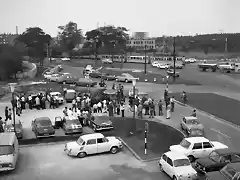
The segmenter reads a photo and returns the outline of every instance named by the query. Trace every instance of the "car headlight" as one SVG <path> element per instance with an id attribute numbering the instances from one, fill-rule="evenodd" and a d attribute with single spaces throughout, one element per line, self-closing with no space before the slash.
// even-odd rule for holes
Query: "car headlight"
<path id="1" fill-rule="evenodd" d="M 13 164 L 11 163 L 10 162 L 8 166 L 12 168 L 13 168 Z"/>

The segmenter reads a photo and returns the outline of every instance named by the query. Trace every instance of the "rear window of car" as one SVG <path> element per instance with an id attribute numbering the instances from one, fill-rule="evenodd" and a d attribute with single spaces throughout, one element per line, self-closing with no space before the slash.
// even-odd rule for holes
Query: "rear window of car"
<path id="1" fill-rule="evenodd" d="M 187 149 L 188 149 L 191 144 L 190 142 L 185 139 L 183 139 L 180 144 L 181 146 Z"/>
<path id="2" fill-rule="evenodd" d="M 40 127 L 47 127 L 51 125 L 51 122 L 48 120 L 41 120 L 37 122 L 37 126 Z"/>
<path id="3" fill-rule="evenodd" d="M 12 146 L 8 145 L 3 145 L 5 146 L 0 146 L 0 156 L 6 155 L 13 154 L 14 150 L 14 148 Z"/>

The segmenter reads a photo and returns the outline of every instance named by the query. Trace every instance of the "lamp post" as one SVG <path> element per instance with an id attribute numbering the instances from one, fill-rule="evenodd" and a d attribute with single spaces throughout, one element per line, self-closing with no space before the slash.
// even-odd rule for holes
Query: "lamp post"
<path id="1" fill-rule="evenodd" d="M 174 36 L 173 43 L 173 55 L 174 67 L 173 66 L 174 70 L 173 76 L 174 75 L 173 79 L 175 82 L 176 74 L 176 51 L 175 53 L 176 49 L 175 51 L 176 43 L 175 42 L 175 38 Z"/>
<path id="2" fill-rule="evenodd" d="M 147 45 L 145 43 L 144 49 L 145 57 L 144 70 L 145 74 L 147 74 L 147 64 L 146 53 Z"/>
<path id="3" fill-rule="evenodd" d="M 15 88 L 17 84 L 18 83 L 9 83 L 11 94 L 12 92 L 12 105 L 13 117 L 13 121 L 14 131 L 16 134 L 15 120 L 15 101 L 14 94 Z"/>
<path id="4" fill-rule="evenodd" d="M 136 116 L 135 105 L 136 94 L 135 90 L 136 92 L 136 81 L 140 79 L 138 78 L 134 78 L 132 79 L 133 93 L 133 128 L 131 132 L 130 133 L 130 134 L 134 134 L 134 133 L 136 130 L 136 118 L 135 120 Z"/>

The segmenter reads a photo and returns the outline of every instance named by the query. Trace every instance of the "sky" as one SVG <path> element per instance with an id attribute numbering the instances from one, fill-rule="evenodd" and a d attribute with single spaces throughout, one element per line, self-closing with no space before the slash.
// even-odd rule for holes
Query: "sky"
<path id="1" fill-rule="evenodd" d="M 226 32 L 227 33 L 235 33 L 240 32 L 240 0 L 146 0 L 62 0 L 0 0 L 0 33 L 15 33 L 18 25 L 18 32 L 21 33 L 29 27 L 39 27 L 54 38 L 57 34 L 59 25 L 64 25 L 71 21 L 76 22 L 79 28 L 85 32 L 97 28 L 97 26 L 111 25 L 118 26 L 123 26 L 129 29 L 130 35 L 134 32 L 148 32 L 150 37 L 156 37 L 164 35 L 189 35 Z"/>

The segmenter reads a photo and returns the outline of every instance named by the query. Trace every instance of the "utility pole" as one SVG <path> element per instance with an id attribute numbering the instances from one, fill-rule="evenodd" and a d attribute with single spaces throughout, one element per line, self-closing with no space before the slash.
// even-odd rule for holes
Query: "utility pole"
<path id="1" fill-rule="evenodd" d="M 145 44 L 144 48 L 145 58 L 144 68 L 145 72 L 144 70 L 146 76 L 147 72 L 147 65 L 146 52 L 147 45 Z"/>
<path id="2" fill-rule="evenodd" d="M 226 36 L 225 41 L 225 60 L 227 59 L 226 56 L 227 58 L 228 48 L 228 38 Z"/>
<path id="3" fill-rule="evenodd" d="M 175 42 L 175 38 L 174 36 L 173 43 L 173 54 L 174 68 L 174 74 L 173 72 L 174 77 L 173 78 L 175 82 L 176 74 L 176 57 L 175 46 L 176 46 Z"/>

